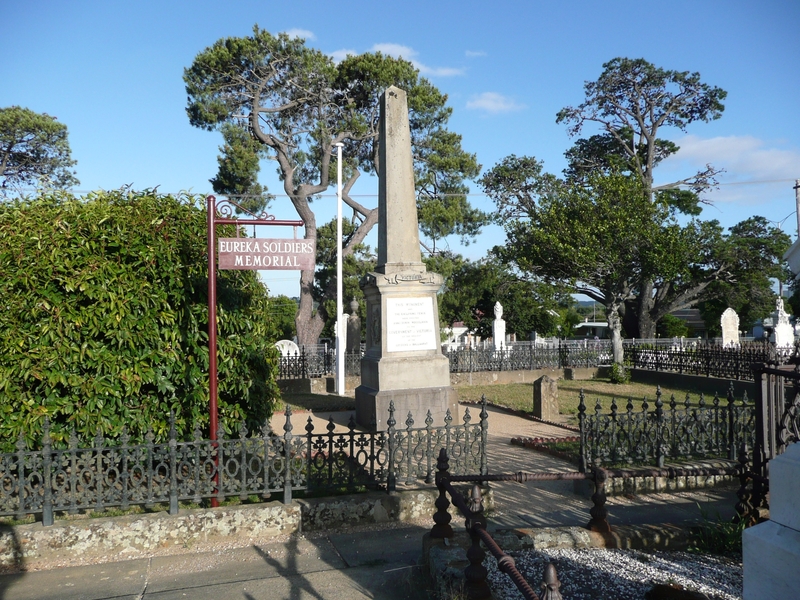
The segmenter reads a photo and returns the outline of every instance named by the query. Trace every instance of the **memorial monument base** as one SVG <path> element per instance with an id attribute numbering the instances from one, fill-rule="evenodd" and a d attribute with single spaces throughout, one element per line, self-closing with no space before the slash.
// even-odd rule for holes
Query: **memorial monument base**
<path id="1" fill-rule="evenodd" d="M 412 428 L 426 427 L 425 419 L 429 410 L 433 421 L 432 426 L 436 427 L 445 425 L 445 416 L 449 408 L 453 425 L 462 424 L 462 418 L 458 411 L 457 393 L 454 388 L 447 386 L 428 388 L 411 388 L 395 390 L 377 390 L 363 385 L 356 388 L 356 420 L 359 425 L 374 431 L 384 431 L 388 429 L 389 403 L 394 402 L 396 427 L 404 430 L 407 426 L 406 421 L 410 412 L 414 421 Z"/>

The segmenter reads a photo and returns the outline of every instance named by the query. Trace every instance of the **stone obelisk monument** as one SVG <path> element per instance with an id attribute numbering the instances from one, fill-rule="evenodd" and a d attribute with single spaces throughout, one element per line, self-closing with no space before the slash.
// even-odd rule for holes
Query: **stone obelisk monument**
<path id="1" fill-rule="evenodd" d="M 442 425 L 448 408 L 457 423 L 457 394 L 450 385 L 449 360 L 441 353 L 437 293 L 443 281 L 440 275 L 427 272 L 421 259 L 406 91 L 390 86 L 381 99 L 379 154 L 379 195 L 378 260 L 375 272 L 367 274 L 361 281 L 367 304 L 367 348 L 361 363 L 361 385 L 356 388 L 356 420 L 361 426 L 385 430 L 389 404 L 393 400 L 396 409 L 395 416 L 398 426 L 404 426 L 408 413 L 412 413 L 416 426 L 423 427 L 429 409 L 436 425 Z"/>

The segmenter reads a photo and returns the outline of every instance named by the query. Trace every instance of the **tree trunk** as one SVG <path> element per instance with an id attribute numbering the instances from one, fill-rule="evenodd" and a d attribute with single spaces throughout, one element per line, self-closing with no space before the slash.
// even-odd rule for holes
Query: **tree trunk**
<path id="1" fill-rule="evenodd" d="M 652 318 L 649 311 L 644 311 L 639 314 L 638 322 L 639 326 L 639 335 L 641 339 L 654 339 L 656 336 L 656 323 Z"/>
<path id="2" fill-rule="evenodd" d="M 614 363 L 622 364 L 623 360 L 622 329 L 622 322 L 620 314 L 620 307 L 618 303 L 612 302 L 606 306 L 606 315 L 611 336 L 612 346 L 612 358 Z"/>
<path id="3" fill-rule="evenodd" d="M 656 336 L 656 323 L 653 319 L 651 314 L 654 304 L 654 300 L 653 296 L 654 290 L 654 283 L 651 281 L 644 281 L 639 290 L 637 311 L 638 329 L 639 338 L 644 339 L 654 339 Z"/>

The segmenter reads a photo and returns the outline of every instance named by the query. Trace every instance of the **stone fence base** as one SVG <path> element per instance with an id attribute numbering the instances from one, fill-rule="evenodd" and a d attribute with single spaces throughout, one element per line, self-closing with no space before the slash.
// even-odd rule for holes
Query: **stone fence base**
<path id="1" fill-rule="evenodd" d="M 231 541 L 246 543 L 250 540 L 265 539 L 296 532 L 329 529 L 358 524 L 412 521 L 431 518 L 436 510 L 434 503 L 439 494 L 435 487 L 390 493 L 374 492 L 313 499 L 300 499 L 288 504 L 276 501 L 259 504 L 202 509 L 183 509 L 173 517 L 165 512 L 111 517 L 89 518 L 85 516 L 56 521 L 53 526 L 43 527 L 41 523 L 11 526 L 0 524 L 0 570 L 9 571 L 24 569 L 26 564 L 63 561 L 80 556 L 81 561 L 104 562 L 111 560 L 130 559 L 160 551 L 168 553 L 208 543 Z M 487 487 L 484 491 L 484 502 L 488 509 L 493 506 L 492 490 Z M 457 510 L 450 506 L 455 521 Z"/>
<path id="2" fill-rule="evenodd" d="M 616 496 L 632 494 L 639 495 L 651 493 L 674 492 L 686 490 L 701 489 L 738 484 L 738 478 L 730 475 L 698 475 L 694 476 L 683 476 L 674 478 L 645 476 L 625 478 L 617 477 L 610 477 L 606 482 L 606 496 Z M 738 462 L 725 460 L 697 460 L 689 464 L 677 465 L 666 464 L 670 467 L 721 468 L 737 466 Z M 594 492 L 594 482 L 590 480 L 574 480 L 573 485 L 574 492 L 579 495 L 590 498 Z"/>

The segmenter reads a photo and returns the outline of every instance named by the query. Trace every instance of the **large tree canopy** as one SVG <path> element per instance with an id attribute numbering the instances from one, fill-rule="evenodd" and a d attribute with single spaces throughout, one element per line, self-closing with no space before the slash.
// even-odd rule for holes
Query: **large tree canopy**
<path id="1" fill-rule="evenodd" d="M 604 305 L 615 349 L 615 360 L 621 361 L 621 332 L 643 289 L 650 299 L 651 315 L 656 322 L 673 311 L 726 297 L 732 289 L 742 287 L 742 293 L 755 294 L 754 287 L 767 295 L 770 286 L 769 277 L 781 277 L 782 254 L 789 245 L 787 236 L 758 216 L 737 225 L 726 235 L 717 221 L 692 220 L 681 225 L 668 203 L 652 201 L 638 178 L 618 173 L 593 173 L 578 182 L 560 179 L 543 171 L 541 163 L 534 158 L 510 156 L 486 173 L 480 182 L 487 194 L 496 201 L 507 235 L 507 244 L 494 250 L 500 257 L 520 270 L 568 286 L 573 292 L 584 294 Z"/>
<path id="2" fill-rule="evenodd" d="M 0 178 L 3 189 L 31 186 L 66 188 L 79 183 L 72 168 L 76 163 L 71 157 L 66 125 L 57 121 L 55 117 L 17 106 L 13 106 L 6 108 L 0 108 Z"/>
<path id="3" fill-rule="evenodd" d="M 264 191 L 256 182 L 260 157 L 275 160 L 284 191 L 305 223 L 305 237 L 315 240 L 318 226 L 310 200 L 330 187 L 334 144 L 343 143 L 346 163 L 343 199 L 352 211 L 355 228 L 343 253 L 348 256 L 361 244 L 378 219 L 377 208 L 367 208 L 349 194 L 360 174 L 378 172 L 379 96 L 388 87 L 393 84 L 407 91 L 416 175 L 419 189 L 423 230 L 434 240 L 453 233 L 468 236 L 477 234 L 483 214 L 472 210 L 465 200 L 463 180 L 475 176 L 479 169 L 475 156 L 461 149 L 461 137 L 445 128 L 452 110 L 446 106 L 447 97 L 422 77 L 410 62 L 376 53 L 350 56 L 337 65 L 329 56 L 307 46 L 303 40 L 280 34 L 275 36 L 255 26 L 251 37 L 221 39 L 198 55 L 184 74 L 188 99 L 187 112 L 192 125 L 210 130 L 219 129 L 226 136 L 220 172 L 214 181 L 216 191 L 230 194 L 247 193 L 263 199 Z M 296 322 L 299 343 L 313 343 L 319 335 L 328 315 L 325 301 L 314 307 L 314 271 L 302 271 L 300 301 Z M 444 207 L 435 207 L 429 220 L 426 210 L 428 199 L 443 201 Z M 258 143 L 258 147 L 245 140 L 249 134 Z M 247 134 L 233 132 L 234 127 Z"/>
<path id="4" fill-rule="evenodd" d="M 706 122 L 717 119 L 723 114 L 726 92 L 701 81 L 700 74 L 662 69 L 642 59 L 615 58 L 603 65 L 603 71 L 597 81 L 589 81 L 584 84 L 585 99 L 579 106 L 563 108 L 557 115 L 557 122 L 566 123 L 570 135 L 578 136 L 588 123 L 600 129 L 601 133 L 577 141 L 574 148 L 566 154 L 570 164 L 566 172 L 568 177 L 579 178 L 588 172 L 608 172 L 612 170 L 638 177 L 647 197 L 686 214 L 698 215 L 702 193 L 716 183 L 714 177 L 720 171 L 708 164 L 705 169 L 682 180 L 654 185 L 654 169 L 661 161 L 679 150 L 678 145 L 658 137 L 663 128 L 683 130 L 696 121 Z M 629 327 L 638 337 L 654 337 L 657 320 L 665 314 L 660 305 L 655 282 L 645 277 L 640 282 L 635 304 L 631 306 L 636 318 L 629 321 Z"/>
<path id="5" fill-rule="evenodd" d="M 205 242 L 206 219 L 200 198 L 117 191 L 94 194 L 80 199 L 61 191 L 0 204 L 0 271 L 4 275 L 0 295 L 0 438 L 9 452 L 20 433 L 31 443 L 39 438 L 45 417 L 51 420 L 55 442 L 64 442 L 73 428 L 86 440 L 97 433 L 118 437 L 124 426 L 133 438 L 141 439 L 151 426 L 159 438 L 168 431 L 170 411 L 175 413 L 179 434 L 191 434 L 194 425 L 208 424 L 207 253 Z M 277 398 L 275 341 L 277 334 L 266 289 L 252 271 L 220 271 L 218 278 L 219 421 L 231 431 L 244 419 L 259 427 L 270 414 Z M 232 226 L 222 226 L 222 234 L 234 235 Z"/>

